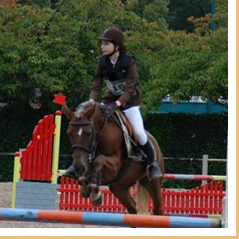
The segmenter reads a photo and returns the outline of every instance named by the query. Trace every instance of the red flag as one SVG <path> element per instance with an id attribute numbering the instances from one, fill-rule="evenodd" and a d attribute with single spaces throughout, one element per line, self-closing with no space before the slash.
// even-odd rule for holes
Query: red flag
<path id="1" fill-rule="evenodd" d="M 53 103 L 61 105 L 64 105 L 66 101 L 66 96 L 64 95 L 54 94 L 55 99 L 54 97 L 53 102 Z"/>

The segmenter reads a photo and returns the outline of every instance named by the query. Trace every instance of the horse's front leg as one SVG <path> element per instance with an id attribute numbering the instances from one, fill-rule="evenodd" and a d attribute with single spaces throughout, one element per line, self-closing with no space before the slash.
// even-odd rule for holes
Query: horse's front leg
<path id="1" fill-rule="evenodd" d="M 85 176 L 81 176 L 79 179 L 80 187 L 80 192 L 81 196 L 85 198 L 89 198 L 90 197 L 90 193 L 86 177 Z"/>
<path id="2" fill-rule="evenodd" d="M 101 181 L 102 175 L 101 177 L 101 172 L 95 171 L 92 176 L 92 177 L 91 181 L 89 185 L 90 197 L 93 205 L 98 206 L 102 204 L 102 194 L 100 190 Z"/>
<path id="3" fill-rule="evenodd" d="M 103 181 L 110 181 L 116 178 L 119 168 L 119 164 L 120 160 L 118 160 L 118 157 L 114 156 L 108 156 L 100 155 L 95 158 L 95 159 L 93 163 L 93 173 L 90 184 L 89 185 L 90 196 L 93 205 L 100 205 L 102 202 L 102 194 L 100 190 L 101 183 L 102 179 L 102 170 L 103 172 Z"/>

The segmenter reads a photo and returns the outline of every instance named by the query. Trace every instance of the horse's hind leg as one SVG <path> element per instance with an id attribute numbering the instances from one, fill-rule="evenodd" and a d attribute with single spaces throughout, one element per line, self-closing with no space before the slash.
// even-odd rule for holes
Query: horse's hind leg
<path id="1" fill-rule="evenodd" d="M 110 191 L 116 196 L 121 203 L 122 205 L 126 207 L 128 213 L 131 214 L 137 214 L 136 204 L 134 200 L 130 194 L 129 192 L 129 188 L 135 184 L 133 183 L 129 184 L 127 184 L 111 185 L 109 187 Z"/>
<path id="2" fill-rule="evenodd" d="M 137 214 L 136 205 L 136 204 L 134 200 L 130 194 L 129 192 L 129 188 L 135 184 L 133 183 L 129 184 L 124 184 L 110 185 L 109 188 L 112 193 L 117 197 L 123 206 L 125 206 L 128 212 L 128 213 L 133 214 Z"/>
<path id="3" fill-rule="evenodd" d="M 139 180 L 140 185 L 141 185 L 146 188 L 146 189 L 151 197 L 154 206 L 153 210 L 153 214 L 156 215 L 162 215 L 163 213 L 162 209 L 161 194 L 162 179 L 157 179 L 149 181 L 147 177 L 142 178 L 144 179 Z"/>

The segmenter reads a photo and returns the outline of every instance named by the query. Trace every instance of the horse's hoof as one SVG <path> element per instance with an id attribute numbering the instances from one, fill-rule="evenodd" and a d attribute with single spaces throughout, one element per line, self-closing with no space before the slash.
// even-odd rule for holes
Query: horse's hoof
<path id="1" fill-rule="evenodd" d="M 91 192 L 90 197 L 91 200 L 93 205 L 98 206 L 102 204 L 102 194 L 100 190 L 99 191 L 99 186 L 96 184 L 90 184 L 90 186 L 89 187 Z"/>
<path id="2" fill-rule="evenodd" d="M 90 197 L 90 193 L 87 189 L 87 187 L 80 187 L 80 195 L 85 198 L 89 198 Z"/>
<path id="3" fill-rule="evenodd" d="M 96 206 L 100 206 L 102 203 L 102 193 L 100 192 L 96 195 L 92 195 L 91 193 L 91 200 L 93 205 Z"/>
<path id="4" fill-rule="evenodd" d="M 97 184 L 93 183 L 89 184 L 88 188 L 90 192 L 94 194 L 98 194 L 99 192 L 99 186 Z"/>
<path id="5" fill-rule="evenodd" d="M 79 176 L 79 184 L 84 187 L 88 186 L 87 185 L 85 176 L 81 176 L 80 178 Z"/>

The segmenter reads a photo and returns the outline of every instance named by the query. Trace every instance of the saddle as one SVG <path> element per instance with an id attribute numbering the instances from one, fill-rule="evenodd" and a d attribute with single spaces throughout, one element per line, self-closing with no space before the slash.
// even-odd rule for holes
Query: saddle
<path id="1" fill-rule="evenodd" d="M 145 154 L 137 145 L 137 137 L 135 131 L 134 131 L 132 126 L 129 121 L 121 110 L 118 109 L 115 104 L 111 104 L 107 105 L 103 104 L 99 104 L 100 108 L 102 112 L 106 118 L 111 118 L 122 131 L 124 137 L 123 137 L 126 148 L 127 155 L 127 159 L 124 163 L 119 172 L 116 178 L 109 182 L 105 183 L 105 185 L 109 185 L 111 183 L 115 183 L 119 181 L 124 175 L 128 168 L 130 167 L 132 162 L 135 161 L 145 162 L 146 155 Z"/>
<path id="2" fill-rule="evenodd" d="M 127 154 L 128 158 L 129 158 L 136 161 L 141 161 L 143 157 L 142 153 L 138 147 L 137 144 L 137 137 L 135 132 L 131 124 L 124 114 L 121 110 L 116 110 L 114 115 L 112 115 L 113 119 L 115 117 L 119 123 L 119 125 L 123 132 L 124 140 L 127 151 Z"/>
<path id="3" fill-rule="evenodd" d="M 113 120 L 117 125 L 123 132 L 124 140 L 126 148 L 127 153 L 127 157 L 134 160 L 135 161 L 143 161 L 143 157 L 145 157 L 145 153 L 141 151 L 137 145 L 137 138 L 136 133 L 135 133 L 131 124 L 122 111 L 117 108 L 115 103 L 109 103 L 107 104 L 100 104 L 100 108 L 102 112 L 105 116 L 107 118 L 112 118 Z"/>

